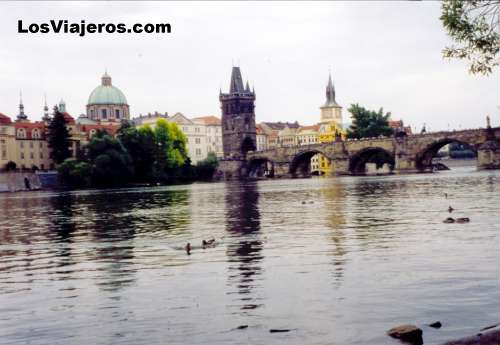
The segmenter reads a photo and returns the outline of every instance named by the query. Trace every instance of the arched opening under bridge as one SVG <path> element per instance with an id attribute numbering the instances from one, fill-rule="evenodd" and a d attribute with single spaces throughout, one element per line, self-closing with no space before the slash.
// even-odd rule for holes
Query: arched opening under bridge
<path id="1" fill-rule="evenodd" d="M 316 150 L 312 150 L 303 152 L 302 152 L 295 156 L 290 165 L 290 175 L 293 177 L 310 177 L 314 175 L 329 175 L 331 170 L 331 160 L 320 151 Z"/>
<path id="2" fill-rule="evenodd" d="M 416 166 L 419 171 L 424 172 L 432 171 L 447 170 L 462 166 L 475 165 L 477 157 L 477 146 L 469 143 L 451 138 L 446 138 L 434 142 L 426 147 L 416 155 Z"/>
<path id="3" fill-rule="evenodd" d="M 248 177 L 253 178 L 257 178 L 274 177 L 274 162 L 264 157 L 259 158 L 255 158 L 249 161 L 248 166 Z"/>
<path id="4" fill-rule="evenodd" d="M 370 147 L 360 151 L 351 157 L 349 163 L 349 172 L 354 175 L 381 174 L 387 174 L 392 173 L 395 163 L 394 155 L 383 148 L 375 147 Z"/>

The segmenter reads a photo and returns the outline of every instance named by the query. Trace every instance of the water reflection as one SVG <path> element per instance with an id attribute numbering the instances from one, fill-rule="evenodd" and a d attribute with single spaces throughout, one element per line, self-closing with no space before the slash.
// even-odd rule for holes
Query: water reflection
<path id="1" fill-rule="evenodd" d="M 344 274 L 344 270 L 347 260 L 347 250 L 345 247 L 345 243 L 347 239 L 344 226 L 346 222 L 346 187 L 341 179 L 331 179 L 321 191 L 325 207 L 324 213 L 326 217 L 326 223 L 330 231 L 330 239 L 333 244 L 332 250 L 333 262 L 332 262 L 334 269 L 333 274 L 336 288 L 340 286 L 343 280 Z"/>
<path id="2" fill-rule="evenodd" d="M 259 277 L 262 273 L 261 262 L 263 258 L 262 251 L 262 243 L 260 231 L 260 215 L 258 206 L 259 198 L 258 186 L 254 181 L 249 183 L 236 183 L 229 185 L 226 191 L 226 231 L 230 238 L 230 242 L 227 247 L 227 259 L 229 263 L 228 272 L 229 285 L 236 287 L 236 292 L 230 292 L 231 294 L 236 293 L 239 309 L 244 310 L 255 309 L 262 305 L 259 302 L 260 298 L 256 297 L 254 289 L 259 286 Z"/>

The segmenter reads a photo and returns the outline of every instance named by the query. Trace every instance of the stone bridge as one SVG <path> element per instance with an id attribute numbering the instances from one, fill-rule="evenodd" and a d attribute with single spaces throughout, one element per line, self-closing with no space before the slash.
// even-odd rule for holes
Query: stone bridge
<path id="1" fill-rule="evenodd" d="M 310 159 L 319 152 L 331 161 L 331 175 L 350 175 L 365 174 L 365 164 L 375 156 L 382 159 L 390 165 L 393 171 L 397 173 L 412 172 L 421 172 L 432 169 L 432 159 L 442 147 L 452 142 L 459 142 L 467 145 L 478 153 L 478 169 L 495 169 L 500 168 L 500 127 L 494 128 L 490 127 L 486 129 L 472 129 L 468 130 L 435 132 L 399 137 L 390 137 L 370 138 L 355 140 L 338 141 L 327 143 L 289 147 L 280 147 L 263 151 L 256 151 L 247 153 L 246 161 L 221 162 L 231 171 L 239 170 L 238 174 L 242 177 L 255 176 L 262 176 L 264 171 L 270 176 L 283 177 L 293 177 L 307 174 L 310 166 Z"/>

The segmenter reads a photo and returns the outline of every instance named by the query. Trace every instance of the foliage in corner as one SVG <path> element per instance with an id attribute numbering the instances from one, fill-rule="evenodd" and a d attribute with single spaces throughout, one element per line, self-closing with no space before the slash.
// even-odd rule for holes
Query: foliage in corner
<path id="1" fill-rule="evenodd" d="M 464 59 L 469 61 L 469 71 L 474 74 L 482 74 L 486 75 L 490 74 L 495 66 L 499 65 L 500 61 L 499 53 L 500 51 L 500 0 L 444 0 L 442 3 L 442 14 L 440 18 L 448 34 L 453 40 L 455 44 L 444 49 L 443 54 L 445 58 L 451 58 Z"/>

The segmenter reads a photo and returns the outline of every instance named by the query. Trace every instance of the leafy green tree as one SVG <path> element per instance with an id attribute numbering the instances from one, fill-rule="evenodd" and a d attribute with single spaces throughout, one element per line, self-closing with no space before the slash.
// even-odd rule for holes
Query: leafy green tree
<path id="1" fill-rule="evenodd" d="M 444 57 L 449 58 L 467 59 L 470 64 L 469 69 L 472 74 L 488 74 L 492 72 L 493 67 L 497 66 L 500 62 L 499 54 L 500 50 L 500 0 L 444 0 L 442 3 L 442 14 L 440 18 L 449 35 L 454 41 L 456 45 L 445 48 L 443 52 Z"/>
<path id="2" fill-rule="evenodd" d="M 157 179 L 164 180 L 174 175 L 176 170 L 183 166 L 187 157 L 187 138 L 178 127 L 177 124 L 168 122 L 163 119 L 158 120 L 154 130 L 154 134 L 156 146 L 156 151 L 154 167 L 154 174 Z"/>
<path id="3" fill-rule="evenodd" d="M 133 167 L 131 158 L 127 151 L 120 141 L 103 132 L 97 132 L 92 138 L 86 148 L 88 158 L 91 168 L 91 185 L 101 187 L 110 187 L 121 186 L 127 184 L 133 175 Z"/>
<path id="4" fill-rule="evenodd" d="M 154 133 L 149 126 L 137 128 L 127 121 L 123 121 L 118 133 L 118 138 L 129 154 L 132 160 L 134 168 L 134 180 L 137 181 L 143 182 L 151 180 L 153 173 L 153 166 L 155 159 L 155 151 L 156 149 Z"/>
<path id="5" fill-rule="evenodd" d="M 352 104 L 348 110 L 352 115 L 353 122 L 347 132 L 348 138 L 357 138 L 357 139 L 369 137 L 388 136 L 393 135 L 393 130 L 389 125 L 389 121 L 391 114 L 390 112 L 384 114 L 383 108 L 380 108 L 378 112 L 368 110 L 356 104 Z"/>
<path id="6" fill-rule="evenodd" d="M 218 166 L 218 160 L 215 154 L 211 152 L 210 152 L 207 157 L 207 158 L 203 160 L 198 162 L 196 166 L 196 177 L 202 180 L 211 180 Z"/>
<path id="7" fill-rule="evenodd" d="M 62 163 L 63 161 L 71 156 L 70 147 L 70 137 L 69 132 L 67 126 L 67 122 L 63 114 L 58 110 L 57 105 L 54 109 L 54 115 L 50 122 L 48 126 L 48 136 L 47 141 L 51 151 L 50 155 L 56 164 Z"/>
<path id="8" fill-rule="evenodd" d="M 63 183 L 61 184 L 74 188 L 85 188 L 90 186 L 91 184 L 90 178 L 91 174 L 91 167 L 89 163 L 70 158 L 67 159 L 61 164 L 57 168 L 60 181 Z"/>

